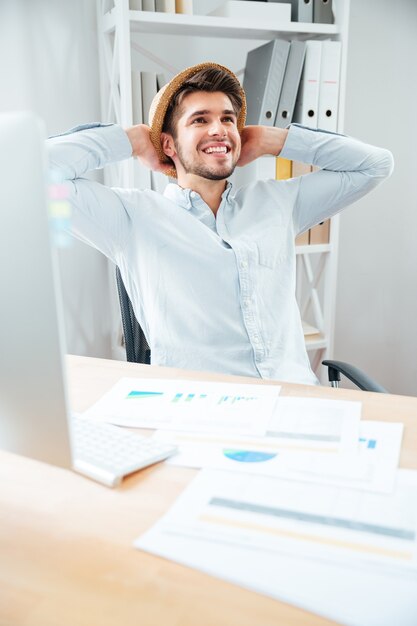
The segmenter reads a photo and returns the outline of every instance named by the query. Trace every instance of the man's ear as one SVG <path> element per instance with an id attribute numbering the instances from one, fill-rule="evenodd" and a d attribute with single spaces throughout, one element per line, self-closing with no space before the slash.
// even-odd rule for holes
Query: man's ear
<path id="1" fill-rule="evenodd" d="M 174 141 L 172 136 L 168 133 L 163 132 L 162 134 L 161 132 L 161 145 L 164 152 L 168 157 L 172 158 L 172 156 L 176 155 L 176 151 Z"/>

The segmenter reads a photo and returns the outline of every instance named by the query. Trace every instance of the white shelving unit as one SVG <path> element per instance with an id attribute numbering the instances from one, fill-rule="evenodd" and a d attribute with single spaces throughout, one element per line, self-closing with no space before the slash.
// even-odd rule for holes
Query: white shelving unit
<path id="1" fill-rule="evenodd" d="M 342 41 L 342 58 L 339 100 L 338 132 L 343 132 L 349 11 L 349 0 L 333 0 L 336 24 L 282 23 L 275 24 L 202 15 L 186 15 L 129 10 L 129 0 L 97 0 L 97 7 L 102 115 L 103 121 L 115 122 L 124 127 L 132 126 L 132 98 L 131 75 L 132 66 L 139 70 L 137 56 L 173 76 L 184 67 L 206 60 L 213 60 L 231 67 L 238 76 L 242 76 L 247 51 L 277 37 L 303 40 L 310 39 L 333 39 Z M 329 244 L 299 246 L 296 250 L 297 258 L 297 296 L 303 318 L 320 331 L 305 341 L 313 368 L 320 377 L 320 360 L 332 357 L 333 345 L 339 218 L 334 216 L 331 221 Z M 105 174 L 106 184 L 128 187 L 134 186 L 136 163 L 131 159 L 109 169 Z M 113 352 L 117 358 L 123 358 L 120 339 L 121 334 L 117 296 L 115 292 Z M 238 66 L 228 60 L 232 47 L 236 58 L 236 45 L 242 48 Z M 151 173 L 140 172 L 142 184 L 151 184 Z M 211 40 L 215 40 L 215 45 L 206 46 Z"/>

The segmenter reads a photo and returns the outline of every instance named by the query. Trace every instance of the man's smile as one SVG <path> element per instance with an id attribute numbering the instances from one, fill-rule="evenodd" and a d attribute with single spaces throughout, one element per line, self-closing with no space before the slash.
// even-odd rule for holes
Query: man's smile
<path id="1" fill-rule="evenodd" d="M 205 154 L 210 155 L 217 157 L 221 157 L 226 155 L 226 154 L 230 153 L 231 149 L 231 145 L 221 142 L 223 143 L 212 143 L 206 146 L 201 149 Z"/>

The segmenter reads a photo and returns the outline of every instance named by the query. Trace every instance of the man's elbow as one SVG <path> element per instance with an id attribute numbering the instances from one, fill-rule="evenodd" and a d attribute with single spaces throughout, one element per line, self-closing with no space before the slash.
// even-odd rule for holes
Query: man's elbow
<path id="1" fill-rule="evenodd" d="M 385 149 L 381 149 L 381 155 L 378 161 L 378 171 L 377 176 L 383 179 L 390 177 L 393 172 L 394 168 L 394 159 L 393 155 L 389 150 Z"/>

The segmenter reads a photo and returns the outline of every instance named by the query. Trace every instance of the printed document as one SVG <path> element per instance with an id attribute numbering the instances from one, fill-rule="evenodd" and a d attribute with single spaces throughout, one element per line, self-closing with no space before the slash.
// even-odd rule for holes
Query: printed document
<path id="1" fill-rule="evenodd" d="M 121 378 L 101 399 L 85 412 L 84 416 L 123 426 L 156 429 L 166 429 L 193 432 L 226 433 L 253 435 L 261 435 L 265 434 L 276 406 L 280 391 L 280 386 L 274 385 L 244 384 L 157 379 Z"/>
<path id="2" fill-rule="evenodd" d="M 167 460 L 168 464 L 196 468 L 209 468 L 293 479 L 388 493 L 393 491 L 396 473 L 398 467 L 403 428 L 403 424 L 368 421 L 360 421 L 359 426 L 359 436 L 356 440 L 355 449 L 347 453 L 330 450 L 322 451 L 306 450 L 286 447 L 280 440 L 272 437 L 235 437 L 173 431 L 158 431 L 153 435 L 158 440 L 176 445 L 179 452 Z"/>
<path id="3" fill-rule="evenodd" d="M 280 397 L 265 437 L 247 437 L 171 431 L 157 431 L 154 436 L 158 439 L 177 445 L 180 452 L 171 458 L 167 463 L 196 468 L 212 468 L 330 484 L 388 493 L 393 490 L 400 452 L 403 428 L 402 424 L 360 420 L 361 403 L 328 400 L 324 401 L 292 397 Z"/>
<path id="4" fill-rule="evenodd" d="M 279 397 L 275 411 L 267 432 L 268 436 L 276 438 L 281 444 L 291 448 L 306 451 L 351 451 L 357 445 L 358 430 L 361 413 L 361 402 L 311 398 L 289 397 Z"/>
<path id="5" fill-rule="evenodd" d="M 231 582 L 290 603 L 350 626 L 415 626 L 417 620 L 417 472 L 398 469 L 395 490 L 392 494 L 376 494 L 350 489 L 214 470 L 202 470 L 187 488 L 164 517 L 134 543 L 136 547 L 198 569 Z"/>

